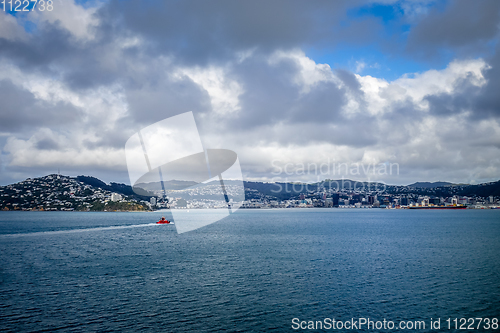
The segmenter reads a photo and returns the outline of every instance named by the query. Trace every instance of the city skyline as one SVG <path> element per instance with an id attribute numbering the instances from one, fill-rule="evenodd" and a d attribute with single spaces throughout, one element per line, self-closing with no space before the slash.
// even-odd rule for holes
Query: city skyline
<path id="1" fill-rule="evenodd" d="M 0 186 L 57 172 L 72 176 L 93 175 L 107 182 L 129 183 L 124 148 L 128 138 L 142 128 L 172 116 L 192 111 L 205 149 L 230 149 L 237 153 L 245 180 L 311 182 L 342 177 L 403 185 L 421 181 L 477 184 L 500 180 L 500 72 L 500 1 L 349 1 L 305 3 L 300 1 L 196 2 L 73 1 L 53 1 L 53 11 L 0 12 Z M 348 165 L 343 174 L 308 169 L 308 165 Z M 397 165 L 397 172 L 370 173 L 370 166 L 381 167 Z M 349 171 L 356 166 L 359 174 Z"/>
<path id="2" fill-rule="evenodd" d="M 499 181 L 494 183 L 475 185 L 460 185 L 445 183 L 418 183 L 407 186 L 398 186 L 375 183 L 366 183 L 349 180 L 329 181 L 313 184 L 291 183 L 267 183 L 230 181 L 225 183 L 224 194 L 218 181 L 195 184 L 191 182 L 169 182 L 161 189 L 154 183 L 142 183 L 133 188 L 124 184 L 111 183 L 107 184 L 96 178 L 87 176 L 71 177 L 58 174 L 53 174 L 38 178 L 31 178 L 18 183 L 0 187 L 0 211 L 151 211 L 165 209 L 173 209 L 172 214 L 175 221 L 180 222 L 176 217 L 183 216 L 191 209 L 218 210 L 213 218 L 221 217 L 230 208 L 234 214 L 239 208 L 378 208 L 401 209 L 500 209 Z M 230 200 L 225 198 L 226 193 Z"/>

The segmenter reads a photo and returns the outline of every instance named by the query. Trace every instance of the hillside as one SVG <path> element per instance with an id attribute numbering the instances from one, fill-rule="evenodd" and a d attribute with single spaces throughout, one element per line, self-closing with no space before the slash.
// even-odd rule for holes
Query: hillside
<path id="1" fill-rule="evenodd" d="M 92 177 L 80 176 L 76 178 L 54 174 L 38 178 L 30 179 L 17 183 L 0 187 L 0 210 L 39 210 L 92 211 L 118 210 L 123 211 L 146 210 L 147 206 L 142 202 L 140 202 L 141 196 L 138 196 L 131 192 L 131 187 L 123 184 L 112 183 L 108 185 L 96 178 Z M 113 192 L 115 201 L 111 201 Z"/>
<path id="2" fill-rule="evenodd" d="M 500 196 L 500 181 L 495 182 L 487 183 L 476 185 L 471 185 L 467 186 L 460 191 L 460 195 L 468 196 L 477 195 L 475 196 L 486 197 L 492 196 L 496 197 Z"/>
<path id="3" fill-rule="evenodd" d="M 155 194 L 147 192 L 147 189 L 140 195 L 135 192 L 131 186 L 124 184 L 111 182 L 109 185 L 105 183 L 97 178 L 90 176 L 85 176 L 81 175 L 76 177 L 77 182 L 78 181 L 106 191 L 118 193 L 123 195 L 132 197 L 137 200 L 149 200 L 150 196 L 151 198 Z"/>

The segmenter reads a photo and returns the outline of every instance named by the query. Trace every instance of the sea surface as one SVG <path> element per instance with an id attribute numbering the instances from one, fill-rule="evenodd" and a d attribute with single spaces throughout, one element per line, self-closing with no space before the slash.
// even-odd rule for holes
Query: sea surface
<path id="1" fill-rule="evenodd" d="M 0 331 L 25 332 L 31 331 L 86 332 L 130 331 L 165 332 L 205 332 L 226 331 L 235 332 L 294 331 L 292 321 L 321 321 L 328 318 L 345 321 L 362 318 L 378 321 L 425 320 L 427 332 L 445 331 L 443 321 L 449 318 L 500 318 L 500 210 L 421 211 L 370 209 L 279 209 L 273 210 L 241 210 L 225 219 L 195 231 L 177 235 L 174 225 L 155 225 L 162 213 L 0 212 Z M 431 318 L 441 318 L 441 330 L 431 330 L 428 324 Z M 468 332 L 500 332 L 482 327 Z"/>

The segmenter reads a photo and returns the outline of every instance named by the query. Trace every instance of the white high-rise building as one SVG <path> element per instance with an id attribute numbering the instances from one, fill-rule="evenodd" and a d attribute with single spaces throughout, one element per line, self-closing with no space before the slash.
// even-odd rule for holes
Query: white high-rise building
<path id="1" fill-rule="evenodd" d="M 112 193 L 111 196 L 111 201 L 115 202 L 118 201 L 122 200 L 122 195 L 121 195 L 117 193 Z"/>

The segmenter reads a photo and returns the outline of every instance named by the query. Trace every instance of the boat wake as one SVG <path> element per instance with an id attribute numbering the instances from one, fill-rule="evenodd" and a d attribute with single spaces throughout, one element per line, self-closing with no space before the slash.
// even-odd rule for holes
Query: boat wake
<path id="1" fill-rule="evenodd" d="M 149 223 L 145 224 L 125 225 L 118 226 L 98 227 L 81 228 L 66 230 L 44 231 L 37 232 L 21 233 L 6 234 L 0 235 L 0 238 L 9 237 L 16 237 L 33 236 L 50 235 L 65 234 L 85 232 L 101 231 L 121 229 L 136 228 L 156 226 L 158 225 L 155 223 Z"/>

